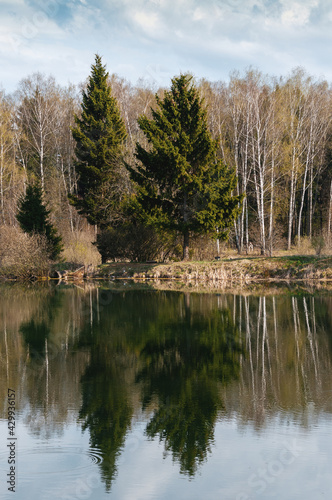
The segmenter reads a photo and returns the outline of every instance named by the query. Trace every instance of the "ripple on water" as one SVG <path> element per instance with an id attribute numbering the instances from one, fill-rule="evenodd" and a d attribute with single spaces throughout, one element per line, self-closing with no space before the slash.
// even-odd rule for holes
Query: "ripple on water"
<path id="1" fill-rule="evenodd" d="M 62 477 L 67 474 L 72 477 L 76 475 L 82 475 L 82 471 L 87 472 L 102 462 L 103 458 L 100 450 L 93 448 L 87 449 L 68 445 L 59 447 L 45 446 L 37 446 L 31 449 L 20 449 L 18 457 L 20 479 L 27 478 L 31 479 L 33 476 L 61 474 Z"/>

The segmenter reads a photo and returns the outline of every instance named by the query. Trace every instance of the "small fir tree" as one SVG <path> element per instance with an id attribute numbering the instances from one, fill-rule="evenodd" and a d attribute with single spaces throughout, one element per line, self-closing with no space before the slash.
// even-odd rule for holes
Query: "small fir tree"
<path id="1" fill-rule="evenodd" d="M 227 229 L 238 213 L 242 197 L 231 195 L 236 186 L 235 173 L 224 165 L 222 161 L 217 159 L 217 141 L 213 140 L 208 129 L 206 110 L 192 81 L 192 76 L 183 75 L 173 79 L 170 91 L 166 91 L 163 100 L 156 96 L 158 108 L 152 111 L 152 120 L 143 115 L 137 120 L 150 145 L 147 149 L 137 143 L 136 157 L 139 161 L 134 169 L 128 166 L 132 178 L 137 184 L 137 203 L 146 221 L 167 230 L 174 230 L 183 234 L 183 259 L 189 259 L 189 242 L 190 234 L 199 233 L 208 233 L 221 238 L 227 238 Z"/>
<path id="2" fill-rule="evenodd" d="M 56 229 L 49 220 L 50 212 L 45 206 L 43 202 L 43 192 L 41 186 L 38 184 L 27 186 L 26 195 L 20 200 L 18 213 L 16 217 L 23 231 L 29 234 L 39 234 L 45 236 L 49 247 L 49 256 L 52 260 L 56 260 L 60 255 L 63 249 L 62 240 L 61 236 L 58 235 Z"/>
<path id="3" fill-rule="evenodd" d="M 96 55 L 86 91 L 83 91 L 83 97 L 81 105 L 81 116 L 75 116 L 76 127 L 72 128 L 72 135 L 76 142 L 76 170 L 79 176 L 78 183 L 78 194 L 70 196 L 70 200 L 82 215 L 86 216 L 89 223 L 95 225 L 100 229 L 108 227 L 111 222 L 112 214 L 118 207 L 119 201 L 119 167 L 123 143 L 126 137 L 126 129 L 120 114 L 116 99 L 112 96 L 110 87 L 107 82 L 108 75 L 99 55 Z"/>

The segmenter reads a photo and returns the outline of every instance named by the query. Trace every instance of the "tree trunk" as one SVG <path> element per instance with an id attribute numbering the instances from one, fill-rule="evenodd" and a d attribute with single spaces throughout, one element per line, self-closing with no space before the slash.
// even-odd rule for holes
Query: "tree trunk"
<path id="1" fill-rule="evenodd" d="M 288 231 L 288 237 L 287 250 L 290 250 L 291 247 L 292 235 L 293 220 L 294 214 L 295 200 L 296 188 L 296 183 L 295 160 L 295 154 L 294 149 L 293 147 L 292 160 L 291 182 L 290 185 L 290 203 L 289 208 Z"/>
<path id="2" fill-rule="evenodd" d="M 307 158 L 304 175 L 303 184 L 302 194 L 301 198 L 301 202 L 299 211 L 298 222 L 297 243 L 298 246 L 300 246 L 301 232 L 302 212 L 303 212 L 305 196 L 307 188 L 307 185 L 306 180 L 307 182 L 308 164 L 309 161 L 308 156 Z"/>
<path id="3" fill-rule="evenodd" d="M 1 222 L 5 223 L 4 204 L 4 194 L 3 179 L 4 163 L 4 159 L 3 146 L 1 143 L 0 162 L 0 195 L 1 217 L 2 221 Z"/>
<path id="4" fill-rule="evenodd" d="M 332 211 L 332 181 L 331 179 L 330 186 L 330 198 L 329 203 L 328 222 L 328 233 L 327 231 L 328 237 L 328 242 L 330 245 L 331 237 L 331 233 Z"/>
<path id="5" fill-rule="evenodd" d="M 237 227 L 236 220 L 234 220 L 235 237 L 235 241 L 238 252 L 240 255 L 241 251 L 239 237 Z"/>
<path id="6" fill-rule="evenodd" d="M 313 166 L 312 164 L 309 172 L 310 176 L 309 199 L 309 236 L 311 242 L 312 237 L 313 227 Z"/>
<path id="7" fill-rule="evenodd" d="M 61 158 L 61 173 L 67 202 L 68 206 L 69 216 L 71 232 L 73 233 L 74 232 L 73 215 L 72 211 L 72 207 L 69 201 L 68 194 L 68 190 L 66 181 L 65 177 L 64 168 L 63 158 Z"/>
<path id="8" fill-rule="evenodd" d="M 183 260 L 189 260 L 189 230 L 187 229 L 186 228 L 183 234 Z"/>
<path id="9" fill-rule="evenodd" d="M 40 150 L 40 167 L 41 183 L 42 189 L 44 193 L 44 152 L 43 141 L 41 141 Z"/>

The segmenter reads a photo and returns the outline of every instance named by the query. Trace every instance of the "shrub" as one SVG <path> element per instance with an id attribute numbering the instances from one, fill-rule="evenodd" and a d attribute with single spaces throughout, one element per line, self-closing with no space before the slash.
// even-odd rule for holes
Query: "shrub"
<path id="1" fill-rule="evenodd" d="M 93 242 L 94 238 L 89 231 L 79 231 L 81 232 L 69 233 L 65 234 L 63 238 L 64 244 L 63 257 L 66 262 L 71 262 L 77 265 L 91 265 L 95 267 L 100 264 L 100 255 L 98 251 Z"/>
<path id="2" fill-rule="evenodd" d="M 308 236 L 302 236 L 299 241 L 297 235 L 294 240 L 294 245 L 293 250 L 294 251 L 289 253 L 294 253 L 294 252 L 299 255 L 312 255 L 313 253 L 313 249 L 312 242 Z"/>
<path id="3" fill-rule="evenodd" d="M 109 228 L 97 236 L 97 247 L 99 251 L 104 258 L 104 261 L 111 260 L 115 261 L 127 259 L 136 262 L 142 262 L 152 260 L 163 260 L 171 254 L 175 246 L 175 238 L 165 233 L 161 234 L 157 232 L 154 228 L 140 224 L 128 224 L 115 228 Z"/>
<path id="4" fill-rule="evenodd" d="M 45 236 L 36 234 L 30 235 L 24 232 L 18 228 L 6 226 L 0 227 L 0 276 L 9 278 L 22 279 L 29 279 L 33 277 L 47 277 L 50 269 L 50 262 L 48 257 L 49 247 Z"/>
<path id="5" fill-rule="evenodd" d="M 315 236 L 312 240 L 312 246 L 314 249 L 317 256 L 320 256 L 322 252 L 323 249 L 325 248 L 326 244 L 324 237 L 321 235 L 319 236 Z"/>

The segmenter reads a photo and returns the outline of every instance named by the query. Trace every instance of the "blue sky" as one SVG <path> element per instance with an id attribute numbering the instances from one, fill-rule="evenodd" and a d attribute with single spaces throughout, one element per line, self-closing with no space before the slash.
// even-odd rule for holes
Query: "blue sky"
<path id="1" fill-rule="evenodd" d="M 36 71 L 53 75 L 60 84 L 79 83 L 88 76 L 95 52 L 101 54 L 110 73 L 116 73 L 135 84 L 140 77 L 156 85 L 169 85 L 170 79 L 181 72 L 191 71 L 198 79 L 204 77 L 212 81 L 227 79 L 232 70 L 242 71 L 251 66 L 271 75 L 287 75 L 295 66 L 301 66 L 316 78 L 322 77 L 332 82 L 332 0 L 105 0 L 0 0 L 0 85 L 8 92 L 14 91 L 19 81 Z"/>

